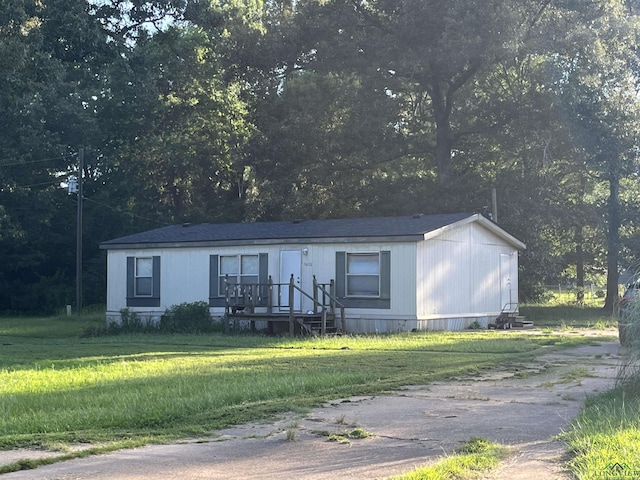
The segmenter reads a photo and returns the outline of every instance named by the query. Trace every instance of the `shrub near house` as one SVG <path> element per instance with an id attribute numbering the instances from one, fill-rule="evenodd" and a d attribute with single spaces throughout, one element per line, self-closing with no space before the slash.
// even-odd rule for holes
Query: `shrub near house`
<path id="1" fill-rule="evenodd" d="M 205 302 L 201 302 L 185 303 L 187 302 L 169 307 L 161 317 L 159 327 L 162 332 L 169 333 L 186 333 L 195 334 L 208 333 L 216 330 L 220 330 L 217 323 L 212 321 L 209 311 L 209 305 Z"/>

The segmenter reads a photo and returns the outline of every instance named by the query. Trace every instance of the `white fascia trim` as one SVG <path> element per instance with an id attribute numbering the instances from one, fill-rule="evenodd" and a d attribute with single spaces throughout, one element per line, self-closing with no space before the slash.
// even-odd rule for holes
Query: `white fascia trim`
<path id="1" fill-rule="evenodd" d="M 497 236 L 508 242 L 519 250 L 526 250 L 526 245 L 525 244 L 513 236 L 485 217 L 480 214 L 474 214 L 474 215 L 454 223 L 424 234 L 424 239 L 427 240 L 435 238 L 447 232 L 461 227 L 470 223 L 479 222 L 481 226 L 489 230 Z"/>

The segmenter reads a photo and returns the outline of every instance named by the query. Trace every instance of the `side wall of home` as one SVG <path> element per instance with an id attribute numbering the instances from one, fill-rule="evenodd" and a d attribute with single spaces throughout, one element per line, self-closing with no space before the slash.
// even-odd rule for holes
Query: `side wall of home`
<path id="1" fill-rule="evenodd" d="M 483 327 L 491 321 L 505 308 L 511 310 L 517 309 L 518 295 L 518 254 L 517 249 L 476 222 L 460 228 L 445 232 L 434 238 L 420 243 L 417 248 L 417 314 L 419 322 L 428 328 L 441 329 L 458 329 L 463 328 L 476 321 Z"/>

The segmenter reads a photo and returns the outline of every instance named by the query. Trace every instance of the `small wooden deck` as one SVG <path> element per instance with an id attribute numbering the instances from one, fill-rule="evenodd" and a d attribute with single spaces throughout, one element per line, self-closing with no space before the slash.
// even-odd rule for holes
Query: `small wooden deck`
<path id="1" fill-rule="evenodd" d="M 336 299 L 334 282 L 322 284 L 317 282 L 313 276 L 313 288 L 311 293 L 303 291 L 295 283 L 292 275 L 288 283 L 273 283 L 270 276 L 267 284 L 237 284 L 225 279 L 225 310 L 224 323 L 225 333 L 229 333 L 232 329 L 236 330 L 240 321 L 249 321 L 251 330 L 255 331 L 257 322 L 265 322 L 267 326 L 267 333 L 274 334 L 305 335 L 304 334 L 322 335 L 344 331 L 345 325 L 344 306 Z M 311 301 L 313 308 L 304 312 L 295 310 L 293 301 L 296 292 Z"/>

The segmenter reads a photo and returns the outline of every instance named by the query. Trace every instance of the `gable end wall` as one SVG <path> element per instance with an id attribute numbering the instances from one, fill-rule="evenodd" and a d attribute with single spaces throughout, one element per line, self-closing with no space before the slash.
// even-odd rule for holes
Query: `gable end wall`
<path id="1" fill-rule="evenodd" d="M 417 250 L 417 309 L 419 318 L 435 318 L 487 314 L 491 316 L 501 311 L 503 277 L 500 271 L 500 255 L 508 255 L 515 262 L 510 277 L 512 290 L 516 292 L 514 302 L 517 302 L 517 249 L 478 224 L 472 223 L 445 233 L 435 238 L 419 243 Z"/>

